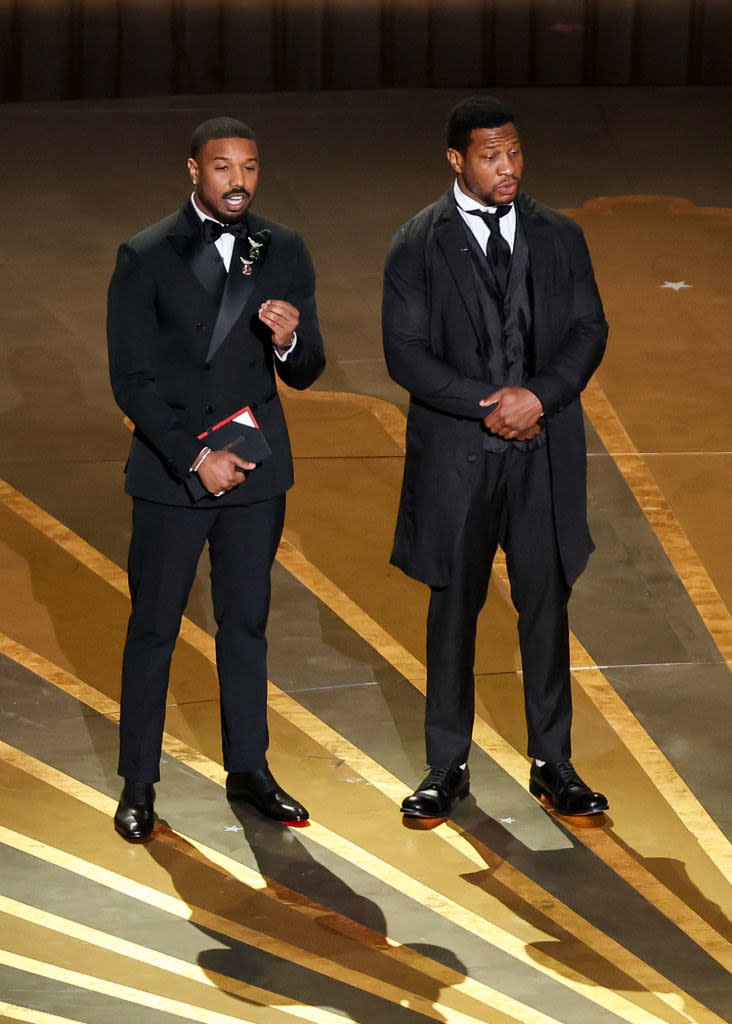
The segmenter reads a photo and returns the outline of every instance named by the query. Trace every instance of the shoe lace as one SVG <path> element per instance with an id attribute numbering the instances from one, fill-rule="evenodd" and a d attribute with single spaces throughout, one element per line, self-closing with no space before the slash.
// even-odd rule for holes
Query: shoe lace
<path id="1" fill-rule="evenodd" d="M 559 762 L 554 765 L 556 771 L 563 783 L 570 785 L 583 785 L 582 781 L 577 774 L 571 761 L 568 760 Z"/>
<path id="2" fill-rule="evenodd" d="M 430 770 L 421 788 L 425 789 L 440 785 L 445 782 L 452 769 L 448 768 L 435 768 Z"/>

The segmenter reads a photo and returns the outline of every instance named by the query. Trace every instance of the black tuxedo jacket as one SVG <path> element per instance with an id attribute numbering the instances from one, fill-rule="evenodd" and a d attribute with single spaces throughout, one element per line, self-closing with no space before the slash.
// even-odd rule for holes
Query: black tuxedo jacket
<path id="1" fill-rule="evenodd" d="M 383 334 L 386 359 L 391 376 L 410 393 L 404 478 L 391 561 L 411 576 L 435 587 L 448 584 L 455 542 L 463 526 L 471 498 L 481 480 L 484 410 L 477 403 L 507 382 L 488 379 L 485 354 L 487 326 L 479 306 L 466 231 L 451 190 L 400 228 L 393 241 L 385 269 L 383 304 Z M 551 469 L 554 508 L 562 565 L 570 586 L 583 570 L 593 547 L 586 520 L 586 451 L 580 394 L 603 356 L 608 329 L 583 234 L 577 223 L 521 193 L 516 200 L 518 223 L 528 244 L 533 318 L 533 354 L 525 386 L 538 396 L 543 405 Z"/>
<path id="2" fill-rule="evenodd" d="M 203 242 L 200 220 L 189 202 L 182 210 L 142 231 L 120 247 L 108 295 L 108 338 L 111 385 L 118 404 L 135 425 L 126 474 L 126 491 L 131 495 L 166 504 L 189 505 L 193 502 L 185 483 L 202 444 L 197 435 L 244 406 L 250 405 L 273 453 L 230 492 L 218 499 L 206 495 L 197 505 L 244 505 L 283 494 L 293 483 L 291 450 L 283 412 L 277 393 L 275 372 L 291 387 L 304 390 L 321 374 L 325 364 L 314 296 L 314 270 L 302 239 L 289 229 L 251 213 L 247 215 L 249 235 L 267 229 L 271 237 L 263 259 L 255 263 L 250 277 L 238 272 L 251 247 L 246 240 L 237 240 L 222 298 L 223 266 L 215 246 Z M 269 298 L 286 299 L 301 311 L 296 346 L 284 363 L 274 356 L 270 331 L 257 319 L 259 304 Z"/>

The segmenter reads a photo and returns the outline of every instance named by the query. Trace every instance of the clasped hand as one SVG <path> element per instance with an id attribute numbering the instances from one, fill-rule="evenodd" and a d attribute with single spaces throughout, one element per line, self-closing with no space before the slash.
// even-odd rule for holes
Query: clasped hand
<path id="1" fill-rule="evenodd" d="M 253 470 L 256 464 L 244 460 L 232 452 L 223 450 L 219 451 L 213 451 L 206 458 L 198 470 L 198 475 L 205 489 L 215 495 L 231 490 L 243 481 L 246 472 Z"/>
<path id="2" fill-rule="evenodd" d="M 525 388 L 513 386 L 501 388 L 480 401 L 480 406 L 485 407 L 496 404 L 496 408 L 483 418 L 483 425 L 493 433 L 507 440 L 530 440 L 540 433 L 542 428 L 538 421 L 543 413 L 542 404 L 535 394 Z"/>

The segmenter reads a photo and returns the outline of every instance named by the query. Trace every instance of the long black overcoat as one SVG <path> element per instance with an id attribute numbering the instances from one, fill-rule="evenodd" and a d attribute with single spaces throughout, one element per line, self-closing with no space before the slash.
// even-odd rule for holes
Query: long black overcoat
<path id="1" fill-rule="evenodd" d="M 410 393 L 404 475 L 391 561 L 407 574 L 434 587 L 448 584 L 455 548 L 472 496 L 480 482 L 484 410 L 477 403 L 507 382 L 486 379 L 485 324 L 480 312 L 465 227 L 451 190 L 404 225 L 395 236 L 386 263 L 383 299 L 383 339 L 390 376 Z M 593 549 L 586 514 L 586 448 L 580 394 L 603 356 L 608 329 L 583 233 L 575 222 L 521 192 L 516 199 L 518 222 L 528 244 L 534 331 L 534 368 L 524 385 L 540 398 L 544 411 L 557 535 L 564 573 L 570 586 L 582 572 Z"/>

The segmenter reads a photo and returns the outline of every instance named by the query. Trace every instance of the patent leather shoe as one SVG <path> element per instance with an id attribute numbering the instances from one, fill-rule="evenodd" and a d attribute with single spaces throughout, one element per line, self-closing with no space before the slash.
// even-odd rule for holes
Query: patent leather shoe
<path id="1" fill-rule="evenodd" d="M 129 841 L 137 841 L 147 838 L 153 831 L 155 820 L 154 806 L 155 794 L 153 784 L 138 782 L 126 779 L 114 819 L 114 826 L 119 835 Z"/>
<path id="2" fill-rule="evenodd" d="M 544 797 L 553 807 L 557 813 L 568 815 L 595 815 L 607 810 L 609 806 L 607 799 L 603 794 L 592 791 L 574 770 L 571 760 L 556 762 L 547 762 L 540 766 L 533 762 L 530 771 L 529 787 L 531 794 L 540 799 Z"/>
<path id="3" fill-rule="evenodd" d="M 251 804 L 263 815 L 273 820 L 285 823 L 306 821 L 309 817 L 308 811 L 296 800 L 282 789 L 275 780 L 269 768 L 267 766 L 251 772 L 232 772 L 228 774 L 226 785 L 227 799 L 234 801 L 243 801 Z"/>
<path id="4" fill-rule="evenodd" d="M 434 818 L 447 817 L 455 800 L 465 797 L 469 793 L 470 775 L 469 769 L 466 765 L 447 768 L 432 768 L 414 793 L 404 799 L 401 808 L 402 813 L 407 817 L 426 818 Z"/>

